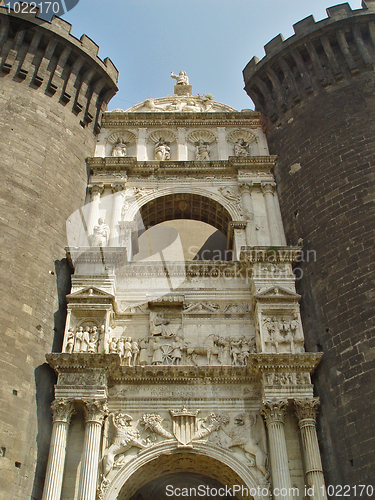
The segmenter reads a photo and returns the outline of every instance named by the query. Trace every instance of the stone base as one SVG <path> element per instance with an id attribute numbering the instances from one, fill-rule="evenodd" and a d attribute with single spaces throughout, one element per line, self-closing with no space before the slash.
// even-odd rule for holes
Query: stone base
<path id="1" fill-rule="evenodd" d="M 183 85 L 179 84 L 174 86 L 174 94 L 177 95 L 181 96 L 186 95 L 192 95 L 192 86 L 190 85 Z"/>

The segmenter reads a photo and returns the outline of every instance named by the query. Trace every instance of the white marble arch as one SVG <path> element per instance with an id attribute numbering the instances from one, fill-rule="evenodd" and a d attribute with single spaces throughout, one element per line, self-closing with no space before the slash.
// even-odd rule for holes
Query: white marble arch
<path id="1" fill-rule="evenodd" d="M 212 459 L 213 467 L 219 462 L 226 470 L 233 473 L 233 483 L 228 485 L 236 484 L 240 481 L 234 482 L 235 478 L 239 478 L 243 484 L 244 488 L 252 489 L 252 492 L 257 493 L 252 496 L 246 496 L 246 500 L 260 500 L 265 498 L 258 494 L 258 486 L 262 489 L 255 472 L 256 468 L 245 466 L 234 454 L 209 443 L 195 443 L 192 449 L 183 449 L 179 450 L 176 442 L 168 440 L 147 449 L 141 450 L 136 457 L 122 467 L 116 474 L 111 481 L 103 496 L 103 500 L 127 500 L 142 486 L 148 482 L 147 478 L 143 484 L 138 484 L 134 488 L 132 481 L 132 475 L 136 474 L 142 468 L 147 472 L 147 468 L 154 461 L 161 457 L 171 455 L 177 460 L 178 454 L 185 455 L 191 455 L 197 463 L 197 472 L 200 472 L 199 467 L 199 458 L 202 457 Z M 236 494 L 238 499 L 244 498 L 240 494 Z M 162 468 L 159 475 L 164 475 Z M 128 489 L 128 494 L 125 494 L 125 488 Z M 148 477 L 146 472 L 143 477 Z"/>
<path id="2" fill-rule="evenodd" d="M 237 207 L 223 196 L 219 193 L 203 188 L 196 186 L 188 186 L 184 187 L 177 186 L 173 187 L 168 187 L 155 189 L 140 198 L 135 202 L 129 206 L 123 218 L 124 221 L 131 221 L 135 220 L 137 213 L 141 207 L 158 198 L 173 194 L 181 194 L 185 193 L 190 194 L 196 194 L 210 199 L 215 201 L 226 209 L 230 216 L 232 221 L 239 221 L 244 220 Z"/>

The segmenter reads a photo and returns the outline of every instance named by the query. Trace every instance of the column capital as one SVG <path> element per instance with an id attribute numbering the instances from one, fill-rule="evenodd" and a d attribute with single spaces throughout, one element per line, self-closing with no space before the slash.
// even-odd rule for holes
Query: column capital
<path id="1" fill-rule="evenodd" d="M 254 184 L 251 180 L 250 182 L 244 183 L 240 183 L 238 187 L 239 187 L 240 194 L 244 193 L 248 193 L 251 194 L 251 192 L 254 186 Z"/>
<path id="2" fill-rule="evenodd" d="M 104 191 L 104 185 L 102 184 L 90 184 L 88 187 L 90 194 L 93 195 L 97 194 L 101 195 Z"/>
<path id="3" fill-rule="evenodd" d="M 295 410 L 300 426 L 303 420 L 312 420 L 315 424 L 319 403 L 320 403 L 319 398 L 305 398 L 303 399 L 298 399 L 294 400 Z"/>
<path id="4" fill-rule="evenodd" d="M 108 413 L 107 405 L 105 400 L 83 400 L 84 405 L 84 409 L 85 419 L 86 423 L 90 422 L 94 422 L 102 425 L 104 418 Z"/>
<path id="5" fill-rule="evenodd" d="M 56 399 L 52 402 L 51 407 L 52 412 L 53 416 L 53 423 L 58 422 L 62 422 L 70 424 L 71 419 L 72 415 L 76 413 L 74 406 L 74 400 L 70 399 L 60 398 L 61 399 Z"/>
<path id="6" fill-rule="evenodd" d="M 272 401 L 264 401 L 260 412 L 264 418 L 268 427 L 271 423 L 284 423 L 284 419 L 288 404 L 288 400 L 274 400 Z"/>
<path id="7" fill-rule="evenodd" d="M 275 190 L 276 184 L 275 182 L 271 181 L 266 181 L 268 182 L 263 182 L 261 183 L 261 187 L 263 194 L 271 194 L 273 195 Z"/>
<path id="8" fill-rule="evenodd" d="M 113 183 L 115 184 L 111 184 L 112 193 L 115 193 L 123 191 L 125 187 L 125 183 Z"/>

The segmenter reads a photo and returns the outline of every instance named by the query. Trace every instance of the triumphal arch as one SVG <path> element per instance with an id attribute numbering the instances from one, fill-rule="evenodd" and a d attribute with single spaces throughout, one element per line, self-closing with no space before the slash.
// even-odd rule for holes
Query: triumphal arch
<path id="1" fill-rule="evenodd" d="M 292 499 L 325 498 L 325 488 L 315 427 L 318 404 L 310 378 L 322 354 L 305 352 L 299 302 L 292 268 L 301 258 L 301 247 L 286 245 L 273 172 L 277 158 L 269 154 L 260 114 L 250 110 L 239 111 L 215 101 L 211 95 L 194 95 L 185 72 L 175 75 L 174 95 L 147 100 L 125 111 L 119 109 L 104 113 L 94 156 L 88 159 L 88 203 L 69 218 L 67 256 L 74 270 L 71 293 L 67 297 L 67 317 L 62 353 L 47 354 L 47 359 L 58 375 L 53 406 L 53 430 L 43 500 L 141 500 L 183 496 L 219 497 Z"/>

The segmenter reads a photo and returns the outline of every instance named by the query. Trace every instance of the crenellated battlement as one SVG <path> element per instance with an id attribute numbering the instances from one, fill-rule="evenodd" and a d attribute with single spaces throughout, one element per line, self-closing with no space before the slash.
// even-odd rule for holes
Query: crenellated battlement
<path id="1" fill-rule="evenodd" d="M 3 76 L 8 75 L 15 81 L 36 89 L 40 89 L 50 96 L 57 100 L 77 115 L 82 126 L 92 126 L 95 131 L 99 131 L 101 115 L 110 100 L 117 91 L 118 71 L 109 58 L 102 60 L 98 57 L 99 49 L 98 45 L 85 35 L 78 39 L 71 34 L 72 26 L 61 18 L 55 17 L 49 22 L 39 19 L 36 14 L 8 12 L 6 8 L 0 6 L 0 70 Z"/>
<path id="2" fill-rule="evenodd" d="M 360 73 L 373 70 L 375 62 L 375 0 L 364 0 L 361 9 L 352 10 L 348 3 L 340 4 L 327 9 L 328 18 L 316 22 L 313 16 L 309 16 L 293 25 L 295 34 L 286 40 L 280 33 L 264 46 L 266 55 L 261 61 L 256 57 L 252 58 L 243 71 L 245 90 L 254 102 L 257 110 L 270 117 L 272 121 L 276 121 L 284 113 L 310 95 L 322 89 L 329 88 L 338 83 L 348 81 Z"/>

